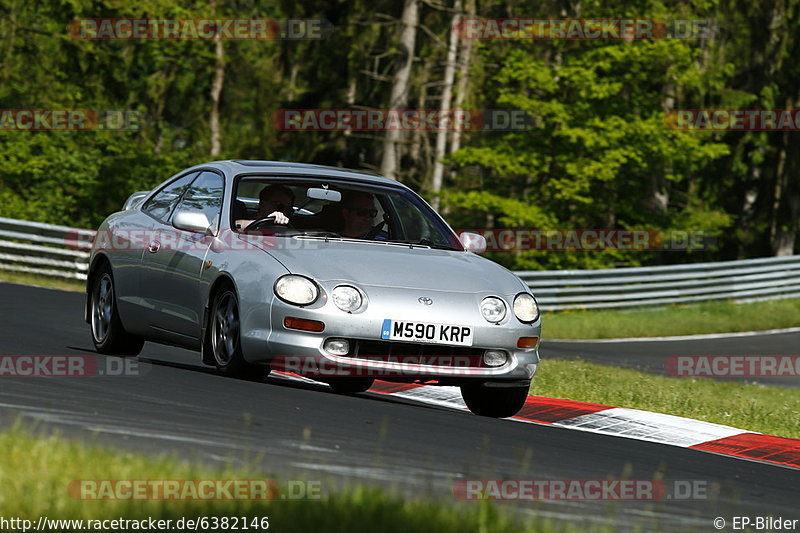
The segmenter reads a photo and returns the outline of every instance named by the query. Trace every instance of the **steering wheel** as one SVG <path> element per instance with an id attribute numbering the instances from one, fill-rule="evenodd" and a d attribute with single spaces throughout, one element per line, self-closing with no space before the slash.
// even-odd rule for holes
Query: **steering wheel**
<path id="1" fill-rule="evenodd" d="M 247 226 L 244 231 L 247 231 L 256 229 L 260 229 L 259 226 L 268 224 L 269 223 L 275 225 L 275 216 L 267 216 L 255 220 Z M 290 222 L 284 225 L 282 224 L 278 226 L 285 227 L 289 227 L 295 229 Z"/>

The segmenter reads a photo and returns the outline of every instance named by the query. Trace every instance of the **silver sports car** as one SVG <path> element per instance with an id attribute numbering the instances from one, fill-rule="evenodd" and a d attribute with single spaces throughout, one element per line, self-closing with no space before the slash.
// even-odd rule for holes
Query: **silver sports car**
<path id="1" fill-rule="evenodd" d="M 202 361 L 231 376 L 261 380 L 273 369 L 326 381 L 338 393 L 356 393 L 368 390 L 375 380 L 460 386 L 466 405 L 476 414 L 497 417 L 512 416 L 523 406 L 539 361 L 538 348 L 541 326 L 539 308 L 527 285 L 506 269 L 478 255 L 487 244 L 480 234 L 456 233 L 418 194 L 394 180 L 358 172 L 314 165 L 261 161 L 218 161 L 192 167 L 169 178 L 154 190 L 133 193 L 122 210 L 109 216 L 101 225 L 94 240 L 87 285 L 86 317 L 98 353 L 122 355 L 138 355 L 145 340 L 200 350 Z"/>

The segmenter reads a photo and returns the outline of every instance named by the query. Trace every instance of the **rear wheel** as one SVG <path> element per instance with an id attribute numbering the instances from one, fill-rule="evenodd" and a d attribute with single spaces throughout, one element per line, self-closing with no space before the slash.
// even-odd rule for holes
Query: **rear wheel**
<path id="1" fill-rule="evenodd" d="M 90 294 L 90 323 L 93 341 L 97 352 L 107 355 L 134 356 L 140 354 L 145 341 L 140 337 L 127 333 L 124 328 L 120 319 L 117 306 L 113 277 L 110 266 L 106 264 L 100 267 L 95 274 Z"/>
<path id="2" fill-rule="evenodd" d="M 207 343 L 206 347 L 213 355 L 215 365 L 219 371 L 228 376 L 255 381 L 263 381 L 271 371 L 268 365 L 259 365 L 248 363 L 243 357 L 240 340 L 240 325 L 238 299 L 236 294 L 232 287 L 225 285 L 215 295 L 211 307 L 210 322 L 205 341 Z"/>
<path id="3" fill-rule="evenodd" d="M 329 380 L 327 382 L 335 392 L 342 394 L 353 394 L 367 391 L 374 383 L 374 379 L 370 378 L 338 378 Z"/>
<path id="4" fill-rule="evenodd" d="M 466 385 L 461 387 L 462 396 L 469 409 L 476 415 L 499 418 L 514 416 L 524 405 L 529 393 L 529 386 L 515 387 L 488 387 L 482 385 Z"/>

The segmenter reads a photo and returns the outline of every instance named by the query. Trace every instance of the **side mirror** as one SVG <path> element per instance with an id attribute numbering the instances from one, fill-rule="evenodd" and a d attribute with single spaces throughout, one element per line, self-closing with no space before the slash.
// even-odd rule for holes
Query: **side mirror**
<path id="1" fill-rule="evenodd" d="M 126 201 L 123 206 L 123 211 L 130 209 L 137 206 L 146 196 L 150 194 L 150 191 L 137 191 L 130 195 Z"/>
<path id="2" fill-rule="evenodd" d="M 306 194 L 309 199 L 320 200 L 325 200 L 331 202 L 340 202 L 342 197 L 341 192 L 325 188 L 309 188 Z"/>
<path id="3" fill-rule="evenodd" d="M 477 254 L 485 252 L 487 247 L 487 242 L 484 236 L 471 232 L 462 232 L 459 236 L 459 240 L 466 250 Z"/>
<path id="4" fill-rule="evenodd" d="M 206 215 L 206 214 L 200 211 L 192 211 L 184 210 L 176 213 L 173 218 L 172 225 L 178 229 L 208 235 L 212 235 L 211 224 Z"/>

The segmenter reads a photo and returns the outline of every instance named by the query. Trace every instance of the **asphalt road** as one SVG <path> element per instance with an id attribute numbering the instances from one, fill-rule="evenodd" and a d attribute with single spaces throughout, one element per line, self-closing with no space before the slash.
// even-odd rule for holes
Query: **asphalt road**
<path id="1" fill-rule="evenodd" d="M 540 350 L 541 356 L 545 358 L 578 359 L 609 365 L 632 368 L 655 374 L 667 375 L 666 367 L 671 357 L 680 356 L 714 355 L 725 356 L 800 356 L 800 332 L 783 333 L 683 340 L 636 341 L 614 342 L 572 341 L 550 341 L 546 339 L 546 331 Z M 724 380 L 754 382 L 774 386 L 795 388 L 800 386 L 800 376 L 785 376 L 749 377 L 721 377 L 716 379 Z"/>
<path id="2" fill-rule="evenodd" d="M 369 393 L 351 397 L 333 394 L 324 386 L 288 382 L 273 377 L 261 384 L 225 378 L 200 365 L 196 353 L 147 343 L 139 361 L 140 377 L 40 378 L 3 378 L 0 384 L 0 423 L 7 426 L 19 418 L 45 432 L 55 428 L 68 436 L 107 443 L 139 452 L 173 452 L 211 464 L 260 465 L 264 474 L 289 479 L 321 480 L 324 492 L 354 481 L 382 486 L 409 495 L 451 500 L 454 480 L 477 478 L 599 479 L 621 477 L 647 479 L 663 476 L 668 489 L 676 482 L 697 481 L 708 489 L 707 499 L 601 503 L 569 502 L 507 504 L 517 511 L 590 525 L 609 522 L 622 531 L 636 524 L 648 531 L 716 531 L 711 522 L 717 517 L 772 515 L 800 519 L 798 503 L 800 475 L 797 470 L 662 445 L 541 425 L 486 418 Z M 94 354 L 87 325 L 82 320 L 82 294 L 0 283 L 0 355 Z M 646 345 L 649 354 L 663 345 Z"/>

